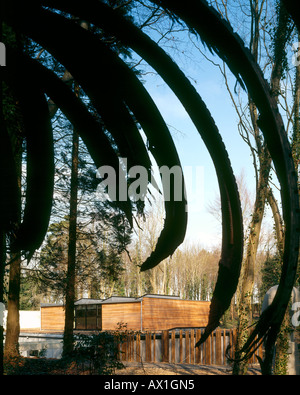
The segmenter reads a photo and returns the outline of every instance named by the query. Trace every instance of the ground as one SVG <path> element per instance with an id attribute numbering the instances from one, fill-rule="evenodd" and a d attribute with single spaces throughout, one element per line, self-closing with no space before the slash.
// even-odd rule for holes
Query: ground
<path id="1" fill-rule="evenodd" d="M 124 364 L 126 368 L 119 370 L 115 371 L 115 375 L 231 375 L 231 371 L 230 367 L 207 365 L 176 364 L 160 363 L 142 363 L 128 362 Z M 260 375 L 260 369 L 258 365 L 254 365 L 253 367 L 249 368 L 248 373 L 250 375 Z"/>
<path id="2" fill-rule="evenodd" d="M 95 374 L 95 372 L 89 370 L 89 364 L 79 365 L 72 361 L 65 362 L 62 360 L 39 358 L 25 358 L 21 357 L 9 361 L 5 361 L 5 375 L 86 375 Z M 114 376 L 147 375 L 151 376 L 162 375 L 231 375 L 231 371 L 230 367 L 207 365 L 175 364 L 163 363 L 148 363 L 126 362 L 124 364 L 123 362 L 124 368 L 116 370 L 113 374 Z M 261 375 L 260 370 L 258 365 L 253 365 L 248 372 L 249 375 Z"/>

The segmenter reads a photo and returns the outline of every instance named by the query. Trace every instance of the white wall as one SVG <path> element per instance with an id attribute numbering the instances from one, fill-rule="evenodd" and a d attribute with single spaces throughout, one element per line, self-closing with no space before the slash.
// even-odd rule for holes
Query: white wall
<path id="1" fill-rule="evenodd" d="M 41 325 L 41 316 L 40 311 L 20 311 L 20 330 L 25 329 L 40 329 Z M 4 329 L 6 329 L 7 312 L 5 309 L 4 314 Z"/>

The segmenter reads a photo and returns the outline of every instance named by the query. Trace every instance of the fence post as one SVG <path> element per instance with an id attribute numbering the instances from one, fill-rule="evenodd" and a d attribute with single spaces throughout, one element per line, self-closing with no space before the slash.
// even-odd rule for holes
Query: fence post
<path id="1" fill-rule="evenodd" d="M 130 361 L 131 361 L 131 338 L 130 334 L 127 334 L 127 360 Z"/>
<path id="2" fill-rule="evenodd" d="M 171 362 L 174 363 L 176 362 L 175 357 L 176 340 L 175 339 L 175 330 L 174 330 L 172 331 L 171 332 Z"/>
<path id="3" fill-rule="evenodd" d="M 136 360 L 137 362 L 141 362 L 142 358 L 141 360 L 141 335 L 142 334 L 138 333 L 136 335 Z"/>
<path id="4" fill-rule="evenodd" d="M 147 332 L 145 335 L 145 347 L 146 351 L 145 360 L 147 362 L 151 362 L 151 337 L 152 339 L 151 333 Z"/>
<path id="5" fill-rule="evenodd" d="M 169 332 L 168 330 L 164 330 L 163 332 L 162 330 L 162 362 L 169 362 Z"/>
<path id="6" fill-rule="evenodd" d="M 193 364 L 195 363 L 195 331 L 192 329 L 190 333 L 190 348 L 191 352 L 190 357 L 190 363 Z"/>
<path id="7" fill-rule="evenodd" d="M 211 334 L 207 339 L 205 343 L 205 364 L 207 365 L 211 365 L 211 348 L 212 338 L 213 334 Z"/>
<path id="8" fill-rule="evenodd" d="M 226 346 L 227 348 L 226 343 L 227 343 L 226 338 L 226 329 L 223 329 L 222 334 L 223 332 L 223 365 L 226 365 L 227 364 L 226 351 Z"/>
<path id="9" fill-rule="evenodd" d="M 179 360 L 181 364 L 183 361 L 183 332 L 184 331 L 180 330 L 179 335 Z"/>
<path id="10" fill-rule="evenodd" d="M 200 364 L 201 360 L 201 351 L 202 345 L 200 345 L 200 346 L 196 348 L 196 354 L 195 359 L 196 357 L 195 362 L 196 364 Z M 196 344 L 200 339 L 201 335 L 201 331 L 202 330 L 198 329 L 196 331 Z"/>
<path id="11" fill-rule="evenodd" d="M 156 334 L 154 331 L 153 336 L 153 356 L 152 361 L 155 362 L 156 362 Z"/>
<path id="12" fill-rule="evenodd" d="M 187 329 L 185 332 L 185 363 L 189 363 L 190 361 L 190 345 L 189 332 Z"/>
<path id="13" fill-rule="evenodd" d="M 215 347 L 216 359 L 215 364 L 218 365 L 222 365 L 222 361 L 221 344 L 221 330 L 217 329 L 215 332 Z"/>

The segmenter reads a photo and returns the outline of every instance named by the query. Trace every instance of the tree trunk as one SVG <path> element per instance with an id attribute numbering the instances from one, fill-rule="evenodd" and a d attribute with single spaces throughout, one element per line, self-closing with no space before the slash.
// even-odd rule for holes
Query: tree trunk
<path id="1" fill-rule="evenodd" d="M 288 307 L 278 335 L 276 346 L 274 365 L 274 375 L 284 375 L 288 374 L 288 363 L 289 355 L 288 353 L 291 327 L 290 320 L 290 313 Z M 292 153 L 296 170 L 299 166 L 299 159 L 300 123 L 299 114 L 300 92 L 300 66 L 297 64 L 295 71 L 294 101 L 294 109 L 293 107 L 294 118 L 292 142 Z M 271 191 L 268 194 L 268 202 L 272 210 L 275 226 L 276 236 L 279 256 L 283 257 L 284 235 L 283 222 L 279 211 L 277 203 Z M 298 34 L 298 38 L 300 41 L 300 34 Z"/>
<path id="2" fill-rule="evenodd" d="M 280 331 L 277 338 L 274 365 L 274 375 L 286 375 L 288 366 L 288 353 L 290 333 L 290 318 L 289 309 L 287 309 L 284 319 L 281 325 Z M 277 248 L 278 254 L 281 258 L 281 262 L 283 255 L 284 239 L 284 235 L 283 222 L 279 210 L 278 206 L 271 189 L 269 189 L 267 197 L 268 203 L 270 205 L 275 225 L 275 229 L 277 244 Z"/>
<path id="3" fill-rule="evenodd" d="M 65 322 L 63 346 L 63 356 L 69 355 L 73 350 L 73 337 L 74 315 L 75 289 L 76 267 L 76 250 L 77 228 L 77 203 L 78 181 L 78 152 L 79 138 L 77 133 L 74 129 L 73 134 L 72 159 L 71 180 L 70 203 L 69 232 L 68 257 L 67 282 L 66 291 L 65 314 Z"/>
<path id="4" fill-rule="evenodd" d="M 19 309 L 20 290 L 21 272 L 21 252 L 16 252 L 10 256 L 11 259 L 9 277 L 9 284 L 7 306 L 7 321 L 4 354 L 6 358 L 13 358 L 19 355 L 19 346 L 18 346 L 20 330 Z M 22 164 L 22 141 L 20 135 L 15 135 L 11 137 L 13 141 L 12 145 L 13 147 L 13 153 L 16 164 L 17 174 L 18 196 L 17 218 L 15 223 L 20 224 L 21 222 L 21 186 Z"/>
<path id="5" fill-rule="evenodd" d="M 243 357 L 239 351 L 246 341 L 248 337 L 249 328 L 252 322 L 252 311 L 251 306 L 253 293 L 254 279 L 254 272 L 256 256 L 259 239 L 265 204 L 267 198 L 273 198 L 269 194 L 268 184 L 271 162 L 269 154 L 265 146 L 262 144 L 258 127 L 258 121 L 257 111 L 250 99 L 249 101 L 249 107 L 260 165 L 259 179 L 256 194 L 256 200 L 252 218 L 247 251 L 245 260 L 243 266 L 243 273 L 240 297 L 239 310 L 239 321 L 236 345 L 237 355 L 236 353 L 237 360 L 234 364 L 233 370 L 233 374 L 246 374 L 248 366 L 248 360 L 238 362 L 238 358 Z M 278 14 L 278 22 L 274 42 L 276 48 L 275 59 L 272 70 L 270 85 L 272 93 L 277 101 L 280 93 L 280 83 L 283 71 L 283 62 L 285 50 L 285 45 L 288 35 L 286 34 L 288 17 L 284 7 L 280 6 Z M 252 24 L 253 28 L 251 36 L 250 49 L 257 62 L 258 56 L 259 28 L 259 22 L 258 1 L 256 0 L 251 5 Z M 279 223 L 279 212 L 274 205 L 274 201 L 270 200 L 272 209 L 274 214 L 275 225 L 278 227 L 277 231 L 280 232 Z M 282 245 L 282 240 L 278 242 L 278 246 Z"/>
<path id="6" fill-rule="evenodd" d="M 269 155 L 261 161 L 262 162 L 257 191 L 255 205 L 251 222 L 246 255 L 243 265 L 243 273 L 242 277 L 241 288 L 238 305 L 238 311 L 239 319 L 236 343 L 236 360 L 233 366 L 233 374 L 238 375 L 242 375 L 246 374 L 248 367 L 248 359 L 239 362 L 239 359 L 243 357 L 239 350 L 244 346 L 249 336 L 249 328 L 252 323 L 252 305 L 256 257 L 260 234 L 261 226 L 263 218 L 268 188 L 268 179 L 271 161 Z"/>
<path id="7" fill-rule="evenodd" d="M 4 317 L 4 275 L 5 271 L 6 253 L 5 231 L 2 227 L 2 224 L 0 224 L 0 375 L 3 376 L 3 363 L 4 349 L 3 345 L 4 339 L 4 321 L 3 323 Z M 2 42 L 3 33 L 2 30 L 2 20 L 0 23 L 0 41 Z M 2 84 L 0 84 L 0 95 L 2 98 Z M 1 123 L 2 121 L 2 111 L 0 115 Z M 2 168 L 2 162 L 1 165 Z"/>
<path id="8" fill-rule="evenodd" d="M 9 287 L 7 307 L 8 314 L 7 315 L 7 322 L 6 333 L 5 348 L 4 352 L 6 358 L 13 358 L 19 355 L 19 347 L 18 345 L 20 329 L 19 318 L 19 308 L 20 286 L 21 259 L 20 254 L 14 254 L 12 257 L 12 263 L 10 264 L 9 283 Z"/>
<path id="9" fill-rule="evenodd" d="M 73 133 L 72 156 L 71 183 L 70 198 L 69 238 L 68 251 L 68 258 L 67 281 L 66 292 L 65 315 L 65 322 L 63 346 L 63 355 L 64 357 L 72 353 L 74 345 L 73 333 L 74 323 L 75 284 L 76 274 L 76 252 L 77 230 L 77 209 L 78 201 L 77 203 L 78 193 L 78 163 L 79 141 L 79 137 L 77 132 L 74 128 Z M 80 26 L 85 29 L 89 29 L 89 25 L 86 21 L 81 21 Z M 64 75 L 68 81 L 72 81 L 72 77 L 66 70 Z M 79 86 L 75 83 L 74 91 L 77 96 L 79 96 Z"/>
<path id="10" fill-rule="evenodd" d="M 4 275 L 5 267 L 6 255 L 6 251 L 5 234 L 4 230 L 0 228 L 0 283 L 0 316 L 1 314 L 0 321 L 0 375 L 2 376 L 4 372 L 3 371 L 3 367 L 4 347 L 3 348 L 4 341 L 4 321 L 3 323 L 4 317 Z"/>
<path id="11" fill-rule="evenodd" d="M 295 74 L 294 97 L 294 122 L 293 126 L 292 145 L 292 153 L 295 165 L 296 171 L 299 171 L 300 157 L 300 116 L 299 112 L 300 106 L 300 64 L 295 66 Z M 298 40 L 300 43 L 300 33 L 298 33 Z"/>
<path id="12" fill-rule="evenodd" d="M 272 215 L 274 220 L 275 228 L 275 234 L 277 242 L 277 247 L 278 253 L 279 253 L 281 257 L 283 255 L 284 241 L 284 234 L 283 223 L 280 212 L 279 211 L 278 205 L 271 189 L 269 188 L 267 195 L 267 200 L 270 207 L 272 211 Z"/>

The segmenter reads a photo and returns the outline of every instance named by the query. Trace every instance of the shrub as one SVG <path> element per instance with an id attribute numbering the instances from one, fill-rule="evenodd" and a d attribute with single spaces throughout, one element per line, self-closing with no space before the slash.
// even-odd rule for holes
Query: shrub
<path id="1" fill-rule="evenodd" d="M 104 332 L 106 331 L 93 334 L 81 334 L 76 336 L 76 340 L 72 357 L 76 362 L 78 368 L 85 371 L 88 370 L 92 374 L 97 374 L 101 375 L 108 374 L 113 374 L 117 369 L 121 369 L 125 366 L 119 361 L 118 355 L 119 351 L 118 345 L 122 342 L 122 336 L 116 332 Z"/>

